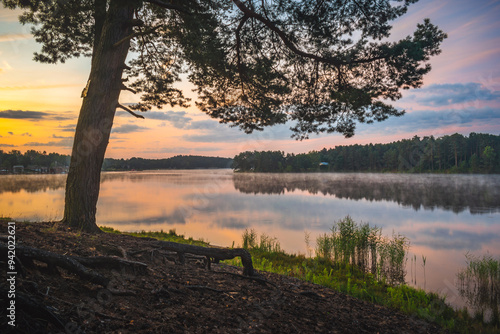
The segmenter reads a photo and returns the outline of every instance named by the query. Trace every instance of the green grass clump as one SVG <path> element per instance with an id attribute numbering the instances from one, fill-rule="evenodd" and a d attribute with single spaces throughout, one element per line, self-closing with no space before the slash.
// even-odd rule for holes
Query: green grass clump
<path id="1" fill-rule="evenodd" d="M 147 237 L 165 241 L 187 244 L 195 245 L 200 246 L 209 246 L 209 242 L 202 240 L 195 240 L 191 237 L 187 238 L 181 234 L 177 234 L 175 229 L 171 229 L 167 232 L 162 231 L 151 231 L 147 232 L 143 230 L 139 232 L 122 232 L 114 229 L 110 227 L 102 226 L 99 228 L 106 233 L 123 234 L 139 237 Z"/>
<path id="2" fill-rule="evenodd" d="M 318 237 L 316 251 L 317 256 L 328 259 L 346 266 L 356 267 L 363 271 L 371 272 L 379 280 L 386 281 L 392 285 L 405 283 L 405 270 L 407 259 L 407 254 L 409 247 L 409 240 L 404 236 L 393 233 L 392 238 L 383 237 L 381 228 L 371 226 L 367 223 L 363 224 L 357 224 L 349 215 L 345 218 L 334 223 L 330 234 L 323 234 Z"/>
<path id="3" fill-rule="evenodd" d="M 243 245 L 251 254 L 255 269 L 294 277 L 321 285 L 355 297 L 402 311 L 436 323 L 453 332 L 470 333 L 497 333 L 497 327 L 486 324 L 480 319 L 471 317 L 466 310 L 455 310 L 446 303 L 445 297 L 408 286 L 404 284 L 406 257 L 409 246 L 408 238 L 394 232 L 392 238 L 381 237 L 381 229 L 364 224 L 358 225 L 349 216 L 340 221 L 335 223 L 331 233 L 319 236 L 316 243 L 316 257 L 309 257 L 299 254 L 288 254 L 281 249 L 277 240 L 264 234 L 259 239 L 256 230 L 246 230 L 243 234 Z M 241 260 L 237 258 L 225 262 L 229 264 L 241 266 Z M 306 243 L 309 248 L 308 236 L 306 233 Z"/>

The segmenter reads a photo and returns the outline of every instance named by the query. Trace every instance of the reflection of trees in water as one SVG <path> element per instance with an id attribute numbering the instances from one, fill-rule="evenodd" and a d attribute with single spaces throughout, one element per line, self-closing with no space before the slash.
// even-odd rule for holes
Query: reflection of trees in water
<path id="1" fill-rule="evenodd" d="M 19 192 L 23 190 L 30 193 L 47 191 L 48 190 L 56 190 L 65 187 L 66 181 L 66 175 L 62 174 L 58 174 L 56 175 L 5 175 L 0 177 L 0 194 L 4 192 L 10 192 L 15 193 Z"/>
<path id="2" fill-rule="evenodd" d="M 423 207 L 426 210 L 432 210 L 436 208 L 451 210 L 456 213 L 469 209 L 471 213 L 499 212 L 500 208 L 500 176 L 468 175 L 446 175 L 370 174 L 278 174 L 238 173 L 233 176 L 234 187 L 242 193 L 265 194 L 282 194 L 297 190 L 306 191 L 312 194 L 320 194 L 355 200 L 382 201 L 380 200 L 393 201 L 405 206 L 410 206 L 417 210 Z"/>
<path id="3" fill-rule="evenodd" d="M 105 172 L 101 174 L 101 183 L 112 181 L 131 182 L 136 183 L 147 181 L 155 181 L 173 184 L 206 183 L 213 185 L 218 181 L 227 179 L 230 180 L 231 174 L 220 174 L 216 171 L 200 172 L 173 172 L 136 172 Z M 0 194 L 4 192 L 9 192 L 16 193 L 24 190 L 30 193 L 51 190 L 57 190 L 66 186 L 66 179 L 67 175 L 63 174 L 54 174 L 42 175 L 4 175 L 0 176 Z"/>

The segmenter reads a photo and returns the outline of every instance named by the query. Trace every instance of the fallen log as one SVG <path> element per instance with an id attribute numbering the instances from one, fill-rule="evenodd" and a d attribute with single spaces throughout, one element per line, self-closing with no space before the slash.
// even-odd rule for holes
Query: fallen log
<path id="1" fill-rule="evenodd" d="M 243 274 L 247 276 L 252 276 L 254 272 L 251 255 L 247 250 L 240 248 L 231 249 L 215 247 L 206 247 L 163 241 L 156 241 L 155 243 L 160 247 L 165 250 L 177 252 L 182 263 L 185 254 L 199 255 L 214 259 L 217 263 L 217 261 L 232 259 L 236 257 L 240 257 L 244 268 Z"/>

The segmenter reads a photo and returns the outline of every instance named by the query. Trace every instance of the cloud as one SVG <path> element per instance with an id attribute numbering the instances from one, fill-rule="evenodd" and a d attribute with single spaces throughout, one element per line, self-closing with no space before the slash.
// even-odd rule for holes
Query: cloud
<path id="1" fill-rule="evenodd" d="M 30 34 L 0 34 L 0 42 L 7 42 L 26 39 L 32 38 L 32 35 Z"/>
<path id="2" fill-rule="evenodd" d="M 75 128 L 76 126 L 72 124 L 67 124 L 69 125 L 61 125 L 58 127 L 62 130 L 60 131 L 67 132 L 75 132 Z"/>
<path id="3" fill-rule="evenodd" d="M 0 90 L 16 91 L 21 90 L 30 90 L 49 89 L 64 88 L 75 87 L 79 87 L 82 85 L 76 84 L 55 84 L 47 85 L 49 84 L 45 84 L 43 85 L 32 85 L 12 86 L 0 86 Z"/>
<path id="4" fill-rule="evenodd" d="M 165 121 L 170 123 L 176 128 L 186 130 L 196 130 L 196 134 L 187 134 L 183 136 L 183 139 L 189 142 L 210 142 L 214 143 L 223 142 L 242 142 L 252 140 L 278 140 L 282 139 L 289 140 L 292 133 L 290 130 L 290 124 L 286 125 L 280 125 L 267 128 L 262 132 L 257 131 L 250 135 L 246 134 L 238 129 L 230 127 L 230 125 L 220 123 L 216 120 L 208 119 L 196 121 L 185 111 L 168 111 L 164 112 L 160 111 L 151 111 L 144 114 L 147 119 L 159 120 L 164 121 L 158 126 L 165 126 Z M 211 148 L 213 149 L 204 149 L 208 151 L 215 151 L 219 149 Z"/>
<path id="5" fill-rule="evenodd" d="M 492 101 L 500 98 L 500 92 L 489 89 L 481 85 L 480 83 L 471 82 L 463 84 L 462 83 L 450 84 L 434 84 L 424 88 L 415 91 L 415 95 L 412 96 L 416 102 L 425 106 L 433 106 L 437 107 L 462 103 L 466 103 L 476 101 Z"/>
<path id="6" fill-rule="evenodd" d="M 439 130 L 441 128 L 449 126 L 463 126 L 476 127 L 497 124 L 500 126 L 500 109 L 486 107 L 479 109 L 466 109 L 462 110 L 458 109 L 451 109 L 435 111 L 429 110 L 418 110 L 409 112 L 401 117 L 392 117 L 385 121 L 379 126 L 362 124 L 358 128 L 358 133 L 364 132 L 369 133 L 380 133 L 380 131 L 387 131 L 412 132 L 433 129 Z M 479 130 L 471 130 L 476 132 Z"/>
<path id="7" fill-rule="evenodd" d="M 185 147 L 181 147 L 175 146 L 177 147 L 165 147 L 154 149 L 150 149 L 143 152 L 148 154 L 152 153 L 179 153 L 184 154 L 189 153 L 191 152 L 191 148 Z"/>
<path id="8" fill-rule="evenodd" d="M 205 129 L 202 134 L 187 134 L 183 136 L 183 139 L 190 142 L 210 142 L 214 143 L 221 142 L 234 142 L 257 141 L 288 140 L 290 140 L 292 133 L 290 129 L 291 123 L 277 125 L 265 128 L 263 131 L 255 131 L 251 134 L 247 134 L 237 128 L 231 127 L 226 124 L 221 124 L 214 121 L 214 124 Z"/>
<path id="9" fill-rule="evenodd" d="M 27 132 L 24 133 L 20 135 L 23 136 L 27 136 L 31 137 L 33 135 Z"/>
<path id="10" fill-rule="evenodd" d="M 0 147 L 16 147 L 16 145 L 8 144 L 6 144 L 0 143 Z"/>
<path id="11" fill-rule="evenodd" d="M 41 119 L 49 115 L 48 113 L 44 112 L 33 111 L 11 110 L 3 110 L 5 111 L 0 111 L 0 118 L 15 119 Z"/>
<path id="12" fill-rule="evenodd" d="M 192 118 L 187 116 L 187 113 L 184 111 L 177 112 L 173 111 L 161 112 L 157 111 L 153 111 L 146 114 L 146 118 L 149 119 L 168 121 L 175 127 L 179 129 L 184 129 L 192 120 Z"/>
<path id="13" fill-rule="evenodd" d="M 53 133 L 52 138 L 59 139 L 66 139 L 73 138 L 71 137 L 58 136 L 54 134 Z"/>
<path id="14" fill-rule="evenodd" d="M 222 148 L 216 147 L 197 147 L 193 149 L 195 150 L 193 151 L 204 152 L 218 151 Z"/>
<path id="15" fill-rule="evenodd" d="M 159 111 L 151 111 L 144 113 L 145 119 L 156 120 L 167 121 L 171 123 L 175 127 L 179 129 L 184 129 L 192 120 L 192 118 L 188 116 L 187 112 L 183 111 L 175 112 L 177 111 L 165 111 L 167 112 Z M 126 113 L 123 111 L 118 111 L 121 113 Z"/>
<path id="16" fill-rule="evenodd" d="M 204 120 L 202 121 L 195 121 L 190 123 L 186 128 L 188 129 L 201 130 L 214 129 L 219 127 L 220 125 L 220 123 L 214 120 Z"/>
<path id="17" fill-rule="evenodd" d="M 14 119 L 37 120 L 46 119 L 57 120 L 70 120 L 76 118 L 71 112 L 48 112 L 34 111 L 12 110 L 4 110 L 0 112 L 0 118 L 9 119 Z"/>
<path id="18" fill-rule="evenodd" d="M 24 146 L 46 146 L 65 147 L 72 147 L 73 143 L 73 138 L 66 138 L 59 141 L 52 141 L 47 143 L 37 142 L 29 142 L 24 144 Z"/>
<path id="19" fill-rule="evenodd" d="M 112 133 L 127 133 L 143 131 L 149 128 L 139 126 L 135 124 L 125 124 L 120 126 L 119 126 L 112 129 Z"/>
<path id="20" fill-rule="evenodd" d="M 481 233 L 458 230 L 453 230 L 446 228 L 437 228 L 430 231 L 419 231 L 426 236 L 422 241 L 415 241 L 414 244 L 419 245 L 428 246 L 434 249 L 463 250 L 476 250 L 481 249 L 483 245 L 498 239 L 500 236 L 494 233 Z"/>
<path id="21" fill-rule="evenodd" d="M 0 68 L 0 71 L 7 70 L 11 70 L 12 68 L 12 67 L 8 62 L 4 60 L 2 63 L 3 67 L 4 68 Z"/>
<path id="22" fill-rule="evenodd" d="M 14 133 L 12 132 L 8 132 L 9 135 L 14 135 Z"/>

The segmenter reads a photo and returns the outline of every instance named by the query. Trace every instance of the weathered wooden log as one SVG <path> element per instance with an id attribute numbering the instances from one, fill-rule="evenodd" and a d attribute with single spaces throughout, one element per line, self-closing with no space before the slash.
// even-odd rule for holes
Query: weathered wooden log
<path id="1" fill-rule="evenodd" d="M 244 268 L 243 274 L 251 277 L 254 273 L 251 255 L 247 250 L 240 248 L 231 249 L 215 247 L 206 247 L 163 241 L 156 241 L 156 244 L 163 249 L 176 252 L 183 258 L 183 254 L 189 254 L 205 256 L 215 259 L 217 261 L 231 259 L 236 257 L 240 257 Z"/>
<path id="2" fill-rule="evenodd" d="M 23 259 L 37 260 L 45 263 L 50 266 L 56 266 L 67 270 L 77 275 L 81 278 L 90 282 L 96 284 L 106 287 L 109 283 L 109 279 L 87 268 L 70 256 L 66 256 L 44 250 L 26 246 L 21 246 L 17 245 L 15 251 L 15 255 Z M 7 253 L 7 245 L 0 243 L 0 251 Z"/>

